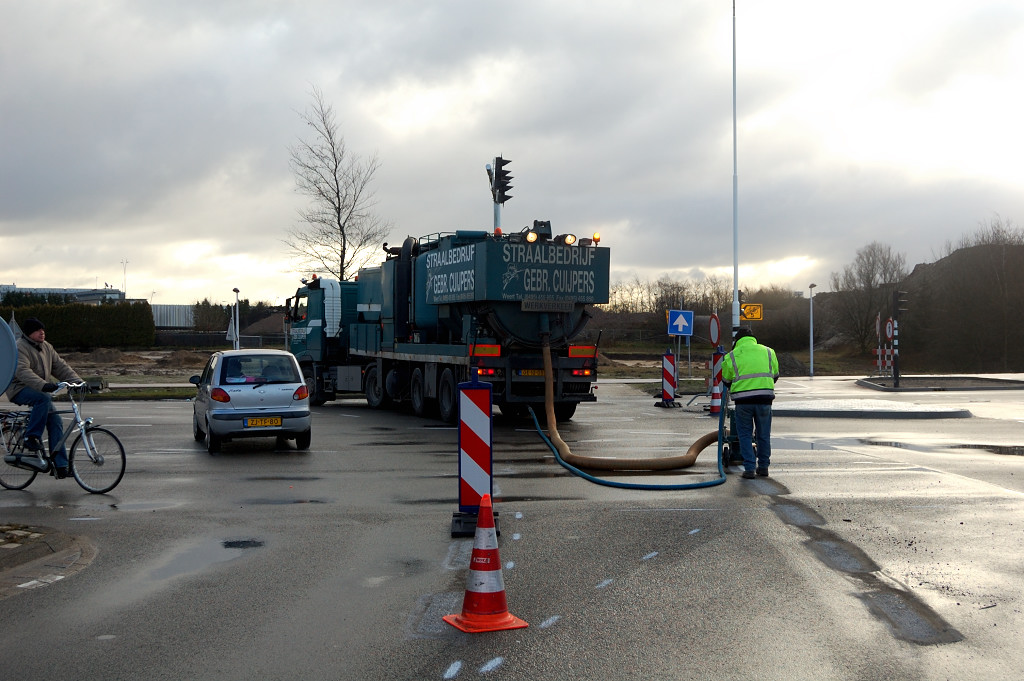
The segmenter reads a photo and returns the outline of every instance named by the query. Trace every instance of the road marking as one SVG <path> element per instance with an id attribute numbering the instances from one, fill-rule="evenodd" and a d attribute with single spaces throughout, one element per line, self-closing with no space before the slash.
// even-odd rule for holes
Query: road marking
<path id="1" fill-rule="evenodd" d="M 460 661 L 456 661 L 451 664 L 445 672 L 443 678 L 447 680 L 454 679 L 458 675 L 461 670 L 463 663 Z"/>
<path id="2" fill-rule="evenodd" d="M 692 535 L 693 535 L 700 532 L 701 530 L 698 528 L 692 530 L 687 534 Z"/>
<path id="3" fill-rule="evenodd" d="M 482 666 L 479 670 L 480 673 L 488 673 L 495 670 L 502 665 L 504 661 L 504 657 L 498 657 L 491 660 Z"/>
<path id="4" fill-rule="evenodd" d="M 654 551 L 642 557 L 642 560 L 646 561 L 651 559 L 657 556 L 659 552 L 655 551 Z"/>
<path id="5" fill-rule="evenodd" d="M 596 585 L 595 588 L 600 589 L 602 589 L 612 584 L 614 580 L 612 579 L 606 579 Z"/>
<path id="6" fill-rule="evenodd" d="M 540 624 L 538 628 L 545 629 L 551 627 L 561 619 L 561 615 L 557 615 L 550 617 Z"/>

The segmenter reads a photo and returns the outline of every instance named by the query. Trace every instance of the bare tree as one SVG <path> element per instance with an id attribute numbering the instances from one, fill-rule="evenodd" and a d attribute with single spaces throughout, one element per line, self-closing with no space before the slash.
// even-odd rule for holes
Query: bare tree
<path id="1" fill-rule="evenodd" d="M 289 230 L 285 243 L 289 246 L 302 271 L 325 271 L 340 280 L 348 280 L 373 257 L 373 253 L 390 231 L 390 226 L 373 212 L 375 201 L 370 185 L 380 164 L 376 154 L 365 159 L 349 154 L 335 118 L 334 109 L 325 99 L 322 91 L 315 87 L 311 91 L 312 104 L 301 116 L 312 131 L 311 136 L 290 149 L 290 166 L 295 178 L 297 191 L 310 198 L 310 206 L 299 211 L 302 224 Z"/>
<path id="2" fill-rule="evenodd" d="M 847 334 L 863 352 L 873 345 L 877 315 L 886 313 L 891 306 L 891 293 L 907 276 L 905 255 L 894 252 L 890 246 L 875 241 L 858 250 L 853 263 L 848 265 L 839 273 L 832 272 L 830 280 L 832 291 L 837 294 L 831 306 L 837 329 Z"/>

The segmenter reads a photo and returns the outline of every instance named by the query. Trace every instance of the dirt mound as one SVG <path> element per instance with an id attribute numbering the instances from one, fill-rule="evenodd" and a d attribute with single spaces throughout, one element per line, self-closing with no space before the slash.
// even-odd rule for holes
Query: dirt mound
<path id="1" fill-rule="evenodd" d="M 85 353 L 81 352 L 67 353 L 61 356 L 73 367 L 79 365 L 92 365 L 96 366 L 107 365 L 147 364 L 149 360 L 138 355 L 122 353 L 118 348 L 98 348 L 90 352 Z"/>
<path id="2" fill-rule="evenodd" d="M 202 368 L 210 357 L 209 353 L 204 353 L 182 350 L 175 350 L 167 356 L 158 360 L 156 364 L 161 367 L 166 368 Z"/>

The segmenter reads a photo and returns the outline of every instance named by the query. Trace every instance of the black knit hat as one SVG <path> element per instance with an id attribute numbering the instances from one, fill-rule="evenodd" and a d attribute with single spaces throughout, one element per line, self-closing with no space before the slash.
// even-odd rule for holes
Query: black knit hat
<path id="1" fill-rule="evenodd" d="M 22 332 L 25 336 L 29 336 L 39 330 L 45 328 L 43 323 L 38 318 L 29 318 L 21 324 L 21 328 Z"/>
<path id="2" fill-rule="evenodd" d="M 754 336 L 752 330 L 746 327 L 741 327 L 735 331 L 734 336 L 734 340 L 738 340 L 742 338 Z"/>

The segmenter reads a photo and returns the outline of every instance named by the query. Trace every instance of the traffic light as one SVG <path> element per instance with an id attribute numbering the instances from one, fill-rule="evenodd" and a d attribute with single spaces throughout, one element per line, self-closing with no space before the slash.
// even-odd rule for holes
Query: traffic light
<path id="1" fill-rule="evenodd" d="M 511 161 L 500 157 L 495 158 L 494 167 L 494 183 L 492 193 L 495 203 L 501 204 L 513 197 L 507 192 L 513 187 L 510 183 L 512 177 L 505 168 Z"/>
<path id="2" fill-rule="evenodd" d="M 900 312 L 906 312 L 908 301 L 905 296 L 907 295 L 907 291 L 893 290 L 893 318 L 898 319 Z"/>

